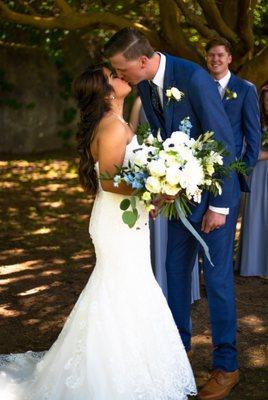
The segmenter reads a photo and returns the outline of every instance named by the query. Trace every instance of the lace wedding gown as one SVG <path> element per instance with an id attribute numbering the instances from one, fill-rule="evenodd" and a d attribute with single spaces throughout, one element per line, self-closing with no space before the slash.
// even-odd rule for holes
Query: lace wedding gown
<path id="1" fill-rule="evenodd" d="M 187 399 L 187 395 L 196 393 L 195 382 L 187 356 L 164 296 L 153 275 L 150 263 L 150 250 L 148 220 L 148 214 L 140 207 L 140 217 L 134 228 L 130 228 L 122 222 L 119 204 L 124 196 L 105 192 L 100 188 L 96 197 L 91 217 L 89 230 L 95 247 L 97 262 L 94 270 L 65 324 L 58 338 L 49 351 L 41 355 L 32 352 L 1 357 L 0 362 L 0 400 L 178 400 Z M 125 163 L 131 158 L 134 149 L 139 147 L 135 136 L 126 148 Z"/>

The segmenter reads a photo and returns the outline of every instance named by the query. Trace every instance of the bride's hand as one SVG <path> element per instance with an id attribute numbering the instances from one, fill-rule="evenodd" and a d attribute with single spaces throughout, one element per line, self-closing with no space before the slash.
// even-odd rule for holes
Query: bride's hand
<path id="1" fill-rule="evenodd" d="M 169 203 L 173 203 L 175 201 L 176 197 L 177 196 L 169 195 L 163 195 L 161 196 L 162 202 Z"/>
<path id="2" fill-rule="evenodd" d="M 154 209 L 149 212 L 151 213 L 149 213 L 152 219 L 155 220 L 157 218 L 159 210 L 156 206 Z"/>

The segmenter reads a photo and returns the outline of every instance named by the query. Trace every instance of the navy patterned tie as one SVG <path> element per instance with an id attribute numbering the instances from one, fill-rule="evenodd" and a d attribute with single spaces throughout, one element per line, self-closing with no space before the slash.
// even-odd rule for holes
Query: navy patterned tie
<path id="1" fill-rule="evenodd" d="M 219 93 L 221 97 L 221 99 L 223 99 L 224 91 L 219 81 L 215 80 L 215 82 L 217 86 Z"/>
<path id="2" fill-rule="evenodd" d="M 163 118 L 163 110 L 162 106 L 158 92 L 157 87 L 158 86 L 151 81 L 149 81 L 150 87 L 151 101 L 154 109 L 158 115 L 162 118 Z"/>

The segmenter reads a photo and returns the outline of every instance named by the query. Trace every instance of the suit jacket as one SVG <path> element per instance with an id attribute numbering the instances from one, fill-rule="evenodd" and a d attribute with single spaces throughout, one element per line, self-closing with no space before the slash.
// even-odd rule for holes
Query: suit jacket
<path id="1" fill-rule="evenodd" d="M 256 87 L 251 83 L 232 74 L 226 87 L 237 94 L 237 97 L 229 100 L 225 94 L 222 101 L 227 115 L 230 121 L 233 131 L 235 143 L 235 154 L 237 159 L 240 159 L 245 162 L 250 172 L 255 165 L 258 159 L 261 141 L 261 134 L 260 117 L 258 97 Z M 240 186 L 242 191 L 249 191 L 248 186 L 243 176 L 239 175 Z"/>
<path id="2" fill-rule="evenodd" d="M 228 153 L 223 162 L 227 164 L 235 160 L 236 151 L 234 137 L 230 123 L 225 111 L 215 83 L 209 74 L 200 66 L 192 62 L 165 54 L 166 58 L 166 65 L 164 78 L 163 99 L 164 122 L 159 118 L 155 112 L 150 100 L 150 89 L 148 81 L 143 81 L 138 84 L 138 89 L 147 118 L 154 134 L 160 128 L 163 139 L 169 137 L 173 131 L 178 130 L 180 123 L 188 115 L 193 126 L 191 130 L 191 137 L 196 138 L 202 133 L 208 131 L 214 131 L 214 138 L 225 146 Z M 192 207 L 192 213 L 188 218 L 196 222 L 201 220 L 209 205 L 217 207 L 231 207 L 238 204 L 240 195 L 240 190 L 238 178 L 236 173 L 232 173 L 227 177 L 223 178 L 222 184 L 223 194 L 215 197 L 211 193 L 203 192 L 201 203 Z M 165 95 L 165 90 L 171 87 L 176 87 L 185 94 L 180 101 L 172 100 L 168 103 L 168 99 Z"/>

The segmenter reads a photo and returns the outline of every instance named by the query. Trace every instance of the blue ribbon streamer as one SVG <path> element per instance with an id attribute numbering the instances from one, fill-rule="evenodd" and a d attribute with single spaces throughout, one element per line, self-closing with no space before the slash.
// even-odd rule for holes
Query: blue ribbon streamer
<path id="1" fill-rule="evenodd" d="M 199 242 L 203 248 L 206 256 L 208 259 L 211 265 L 214 266 L 214 265 L 211 260 L 209 249 L 207 245 L 200 235 L 198 233 L 187 219 L 181 207 L 179 200 L 175 200 L 175 206 L 179 216 L 181 220 L 184 225 L 192 234 Z"/>

